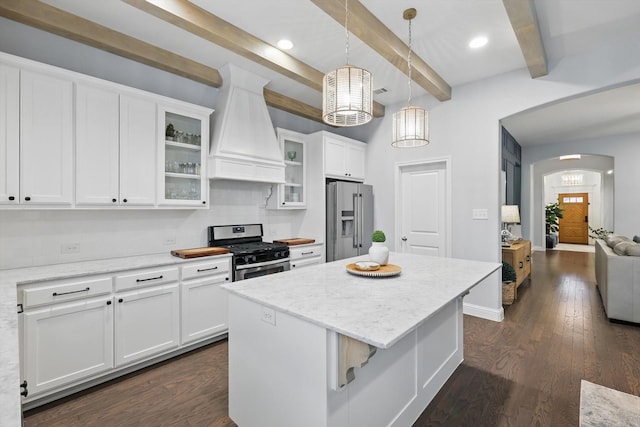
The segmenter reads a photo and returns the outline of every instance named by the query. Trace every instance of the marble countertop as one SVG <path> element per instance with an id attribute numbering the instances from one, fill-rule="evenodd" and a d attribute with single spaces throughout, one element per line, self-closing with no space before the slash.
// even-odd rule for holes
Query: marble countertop
<path id="1" fill-rule="evenodd" d="M 0 426 L 19 426 L 21 418 L 21 405 L 18 386 L 20 382 L 19 371 L 17 297 L 17 285 L 46 280 L 51 280 L 76 277 L 94 274 L 110 273 L 141 268 L 149 268 L 196 261 L 201 261 L 207 258 L 183 259 L 173 256 L 168 253 L 157 254 L 60 264 L 5 270 L 0 270 L 0 340 L 2 344 L 0 348 L 0 411 Z M 216 257 L 231 257 L 230 253 Z"/>
<path id="2" fill-rule="evenodd" d="M 632 395 L 583 380 L 581 382 L 579 427 L 589 427 L 640 426 L 640 397 Z"/>
<path id="3" fill-rule="evenodd" d="M 223 285 L 229 292 L 380 348 L 388 348 L 451 301 L 467 292 L 475 285 L 501 267 L 500 263 L 495 263 L 425 256 L 391 252 L 390 263 L 401 266 L 402 272 L 398 276 L 379 278 L 360 277 L 347 272 L 345 266 L 358 260 L 369 260 L 367 255 L 256 278 Z"/>

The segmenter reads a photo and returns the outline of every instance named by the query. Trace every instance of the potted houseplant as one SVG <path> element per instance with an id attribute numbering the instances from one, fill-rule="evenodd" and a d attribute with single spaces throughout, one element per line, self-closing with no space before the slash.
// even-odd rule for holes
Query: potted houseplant
<path id="1" fill-rule="evenodd" d="M 550 203 L 545 206 L 545 217 L 546 239 L 546 248 L 553 248 L 558 243 L 556 234 L 559 229 L 559 219 L 563 217 L 562 210 L 559 206 L 559 202 L 553 202 L 555 203 Z"/>
<path id="2" fill-rule="evenodd" d="M 385 265 L 388 263 L 389 251 L 385 244 L 386 238 L 384 232 L 380 230 L 377 230 L 372 233 L 372 244 L 369 250 L 369 254 L 370 260 L 377 263 L 381 265 Z"/>
<path id="3" fill-rule="evenodd" d="M 513 267 L 509 264 L 503 261 L 502 264 L 502 302 L 504 305 L 508 305 L 512 304 L 515 299 L 515 287 L 517 277 L 516 273 Z"/>

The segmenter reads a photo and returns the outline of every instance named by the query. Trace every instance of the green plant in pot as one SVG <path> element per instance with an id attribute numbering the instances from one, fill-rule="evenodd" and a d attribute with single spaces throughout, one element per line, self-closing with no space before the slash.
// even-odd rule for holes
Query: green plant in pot
<path id="1" fill-rule="evenodd" d="M 516 281 L 517 278 L 516 273 L 513 267 L 509 264 L 503 261 L 502 264 L 502 282 L 511 282 Z"/>
<path id="2" fill-rule="evenodd" d="M 545 206 L 545 217 L 546 239 L 546 248 L 553 248 L 557 244 L 557 240 L 555 236 L 559 229 L 559 219 L 563 218 L 563 211 L 560 207 L 558 202 L 553 202 L 555 203 L 550 203 Z"/>
<path id="3" fill-rule="evenodd" d="M 369 250 L 369 254 L 370 260 L 377 263 L 381 265 L 385 265 L 388 263 L 389 253 L 389 249 L 385 246 L 386 237 L 383 231 L 379 230 L 375 230 L 372 234 L 372 244 Z"/>

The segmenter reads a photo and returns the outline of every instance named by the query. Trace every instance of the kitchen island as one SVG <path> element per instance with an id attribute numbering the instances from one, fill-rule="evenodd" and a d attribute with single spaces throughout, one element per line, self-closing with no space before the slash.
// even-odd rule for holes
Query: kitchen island
<path id="1" fill-rule="evenodd" d="M 335 426 L 408 426 L 412 424 L 463 360 L 462 299 L 471 288 L 500 268 L 501 264 L 407 254 L 391 253 L 390 262 L 403 268 L 400 275 L 389 277 L 362 277 L 346 272 L 346 264 L 369 258 L 364 256 L 224 285 L 229 293 L 229 415 L 240 427 Z"/>

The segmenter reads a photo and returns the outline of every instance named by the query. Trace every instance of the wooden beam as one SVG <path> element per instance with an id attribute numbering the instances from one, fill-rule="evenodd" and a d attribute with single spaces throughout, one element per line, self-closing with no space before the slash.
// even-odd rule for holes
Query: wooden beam
<path id="1" fill-rule="evenodd" d="M 1 0 L 0 5 L 0 15 L 13 20 L 80 42 L 84 44 L 122 56 L 211 86 L 218 87 L 222 86 L 222 78 L 216 69 L 215 69 L 126 35 L 36 0 Z"/>
<path id="2" fill-rule="evenodd" d="M 349 0 L 349 25 L 348 30 L 404 73 L 408 75 L 407 66 L 408 46 L 378 19 L 358 0 Z M 439 100 L 444 101 L 451 99 L 451 86 L 440 76 L 423 60 L 413 52 L 412 57 L 412 80 L 422 87 L 429 93 Z M 343 26 L 345 22 L 345 0 L 310 0 Z"/>
<path id="3" fill-rule="evenodd" d="M 0 5 L 0 16 L 8 18 L 82 43 L 157 68 L 215 87 L 221 87 L 222 79 L 217 69 L 202 64 L 126 35 L 112 30 L 93 22 L 48 5 L 36 0 L 1 0 Z M 316 121 L 323 123 L 321 110 L 305 103 L 272 91 L 265 89 L 265 98 L 267 105 Z"/>
<path id="4" fill-rule="evenodd" d="M 548 71 L 546 57 L 538 24 L 537 22 L 533 0 L 503 0 L 506 11 L 518 41 L 531 75 L 534 78 L 547 75 Z"/>
<path id="5" fill-rule="evenodd" d="M 186 0 L 121 0 L 126 3 L 193 34 L 275 71 L 318 91 L 322 91 L 322 84 L 324 73 L 275 48 L 262 40 Z M 383 117 L 385 110 L 384 105 L 374 102 L 373 117 Z"/>

